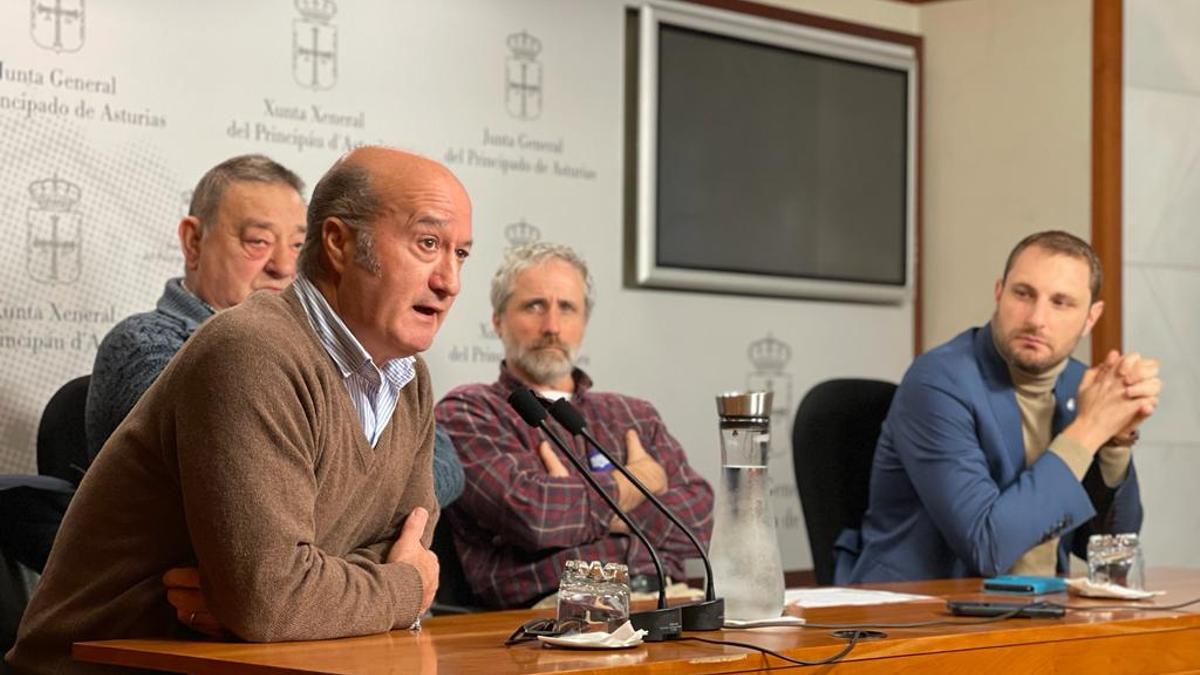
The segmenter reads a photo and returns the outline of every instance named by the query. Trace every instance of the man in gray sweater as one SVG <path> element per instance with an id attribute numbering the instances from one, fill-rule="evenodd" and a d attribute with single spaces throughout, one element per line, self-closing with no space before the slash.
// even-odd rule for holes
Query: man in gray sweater
<path id="1" fill-rule="evenodd" d="M 153 311 L 133 315 L 118 323 L 105 337 L 98 348 L 88 394 L 85 421 L 89 460 L 93 460 L 101 447 L 187 339 L 213 312 L 236 305 L 256 290 L 280 291 L 291 283 L 305 230 L 304 183 L 295 173 L 263 155 L 242 155 L 225 160 L 205 173 L 193 191 L 189 211 L 177 226 L 185 267 L 183 276 L 169 280 Z"/>
<path id="2" fill-rule="evenodd" d="M 372 146 L 351 152 L 332 168 L 314 190 L 297 282 L 282 294 L 257 294 L 201 325 L 123 421 L 85 477 L 68 513 L 8 660 L 20 672 L 112 672 L 108 668 L 71 661 L 71 643 L 84 640 L 188 635 L 187 626 L 210 621 L 251 642 L 320 639 L 379 632 L 411 625 L 434 598 L 439 564 L 428 548 L 437 512 L 432 486 L 433 416 L 429 373 L 417 353 L 428 348 L 459 291 L 459 273 L 471 247 L 471 205 L 464 188 L 448 169 L 432 160 Z M 179 612 L 164 596 L 163 569 L 196 567 L 207 614 Z"/>

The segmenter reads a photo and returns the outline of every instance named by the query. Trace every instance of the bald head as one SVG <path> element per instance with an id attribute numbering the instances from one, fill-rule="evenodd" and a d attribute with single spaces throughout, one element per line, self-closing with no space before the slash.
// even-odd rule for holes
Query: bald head
<path id="1" fill-rule="evenodd" d="M 342 157 L 316 185 L 309 211 L 309 232 L 302 255 L 303 273 L 314 283 L 329 305 L 378 364 L 427 350 L 461 288 L 460 273 L 472 247 L 471 206 L 464 187 L 448 169 L 434 161 L 405 152 L 368 146 Z"/>
<path id="2" fill-rule="evenodd" d="M 397 149 L 380 146 L 363 146 L 347 153 L 337 160 L 331 170 L 341 167 L 359 167 L 374 176 L 393 182 L 410 182 L 436 178 L 446 179 L 462 188 L 457 179 L 449 169 L 440 163 L 427 157 Z"/>
<path id="3" fill-rule="evenodd" d="M 329 219 L 338 219 L 363 240 L 360 262 L 369 264 L 371 260 L 371 229 L 373 224 L 381 219 L 412 212 L 412 204 L 430 202 L 447 208 L 465 205 L 469 219 L 470 201 L 465 189 L 455 175 L 445 166 L 431 159 L 401 150 L 379 146 L 366 146 L 354 150 L 340 157 L 315 187 L 308 211 L 308 227 L 306 239 L 297 266 L 307 277 L 315 279 L 323 272 L 321 257 L 322 233 Z"/>

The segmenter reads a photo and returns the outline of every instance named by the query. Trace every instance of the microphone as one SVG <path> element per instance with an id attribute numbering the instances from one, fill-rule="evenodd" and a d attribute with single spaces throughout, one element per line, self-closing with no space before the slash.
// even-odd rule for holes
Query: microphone
<path id="1" fill-rule="evenodd" d="M 659 580 L 659 588 L 657 609 L 629 614 L 633 628 L 647 630 L 646 641 L 660 641 L 679 638 L 682 627 L 681 611 L 679 607 L 667 608 L 665 589 L 666 577 L 658 553 L 635 522 L 620 508 L 616 501 L 600 486 L 587 467 L 582 462 L 546 423 L 547 412 L 528 388 L 517 388 L 508 398 L 508 403 L 529 426 L 537 428 L 555 444 L 575 467 L 594 491 L 600 495 L 617 516 L 642 543 L 649 552 Z"/>
<path id="2" fill-rule="evenodd" d="M 717 630 L 723 627 L 725 610 L 723 598 L 716 598 L 713 573 L 708 555 L 693 532 L 674 514 L 631 472 L 594 438 L 587 429 L 584 417 L 566 398 L 561 398 L 547 406 L 549 413 L 573 436 L 581 435 L 620 472 L 672 523 L 684 533 L 701 556 L 706 574 L 706 595 L 704 601 L 681 606 L 683 626 L 684 630 Z"/>

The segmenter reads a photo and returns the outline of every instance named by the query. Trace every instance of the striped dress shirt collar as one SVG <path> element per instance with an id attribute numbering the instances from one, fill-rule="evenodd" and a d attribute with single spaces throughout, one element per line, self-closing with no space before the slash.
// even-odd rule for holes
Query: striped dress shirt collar
<path id="1" fill-rule="evenodd" d="M 315 286 L 303 274 L 298 274 L 293 285 L 298 297 L 319 340 L 339 370 L 361 422 L 366 436 L 372 446 L 376 444 L 394 411 L 400 390 L 415 378 L 415 356 L 390 359 L 380 368 Z"/>

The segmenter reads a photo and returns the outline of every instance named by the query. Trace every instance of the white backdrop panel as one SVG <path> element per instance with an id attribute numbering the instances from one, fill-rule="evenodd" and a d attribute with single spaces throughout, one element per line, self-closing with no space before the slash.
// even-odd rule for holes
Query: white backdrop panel
<path id="1" fill-rule="evenodd" d="M 654 401 L 700 473 L 715 481 L 719 462 L 713 395 L 722 391 L 770 385 L 778 392 L 771 467 L 785 566 L 795 569 L 811 565 L 789 457 L 791 417 L 804 391 L 823 378 L 858 376 L 897 380 L 912 356 L 912 306 L 873 306 L 632 289 L 622 287 L 622 214 L 624 5 L 621 1 L 481 0 L 407 1 L 146 3 L 36 0 L 4 3 L 0 15 L 0 220 L 6 242 L 0 260 L 0 472 L 33 471 L 36 426 L 44 403 L 64 381 L 90 371 L 96 343 L 117 319 L 152 307 L 164 281 L 182 268 L 173 231 L 201 172 L 231 154 L 263 152 L 299 172 L 311 185 L 340 153 L 356 144 L 382 142 L 413 149 L 449 163 L 465 183 L 474 201 L 476 249 L 466 269 L 462 294 L 428 358 L 439 395 L 456 384 L 495 378 L 502 347 L 490 329 L 489 280 L 506 247 L 535 238 L 569 243 L 586 256 L 595 272 L 598 302 L 584 351 L 587 367 L 599 386 Z"/>

